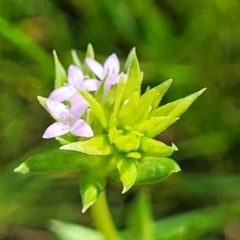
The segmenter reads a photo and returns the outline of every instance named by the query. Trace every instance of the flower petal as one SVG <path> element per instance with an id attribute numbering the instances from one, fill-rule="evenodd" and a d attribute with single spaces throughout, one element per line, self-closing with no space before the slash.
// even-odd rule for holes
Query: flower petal
<path id="1" fill-rule="evenodd" d="M 74 94 L 71 99 L 72 107 L 70 109 L 71 114 L 73 115 L 75 119 L 77 119 L 81 117 L 84 113 L 88 107 L 89 105 L 87 101 L 78 93 L 76 94 Z"/>
<path id="2" fill-rule="evenodd" d="M 61 136 L 69 132 L 70 128 L 71 127 L 67 124 L 60 122 L 56 122 L 52 124 L 46 129 L 46 130 L 43 135 L 43 138 L 49 139 L 47 138 L 52 138 L 56 137 Z"/>
<path id="3" fill-rule="evenodd" d="M 61 87 L 57 89 L 56 89 L 50 94 L 49 99 L 52 100 L 58 101 L 60 102 L 70 99 L 71 96 L 75 93 L 76 93 L 76 90 L 73 88 L 69 86 L 65 86 Z"/>
<path id="4" fill-rule="evenodd" d="M 96 91 L 98 88 L 101 82 L 101 81 L 94 79 L 87 79 L 89 80 L 85 80 L 83 83 L 83 88 L 87 91 Z"/>
<path id="5" fill-rule="evenodd" d="M 68 82 L 69 84 L 77 89 L 80 89 L 82 86 L 83 81 L 84 77 L 82 71 L 77 67 L 73 65 L 70 65 L 68 69 Z"/>
<path id="6" fill-rule="evenodd" d="M 103 68 L 101 64 L 95 60 L 90 58 L 87 58 L 86 61 L 86 63 L 88 66 L 97 77 L 102 80 L 104 76 L 103 75 L 104 73 Z"/>
<path id="7" fill-rule="evenodd" d="M 92 129 L 84 120 L 80 119 L 78 120 L 77 120 L 71 128 L 70 130 L 72 134 L 79 136 L 88 137 L 92 137 L 94 135 Z"/>
<path id="8" fill-rule="evenodd" d="M 109 76 L 106 81 L 106 85 L 110 86 L 114 85 L 118 83 L 120 79 L 120 75 L 111 75 L 113 76 Z"/>
<path id="9" fill-rule="evenodd" d="M 48 99 L 46 103 L 48 109 L 50 114 L 51 114 L 53 118 L 59 121 L 64 122 L 65 119 L 67 119 L 70 113 L 69 109 L 63 103 Z"/>
<path id="10" fill-rule="evenodd" d="M 119 60 L 116 54 L 115 53 L 111 55 L 106 59 L 106 60 L 104 64 L 104 71 L 105 73 L 109 73 L 109 75 L 117 75 L 119 73 L 120 69 L 120 65 Z"/>

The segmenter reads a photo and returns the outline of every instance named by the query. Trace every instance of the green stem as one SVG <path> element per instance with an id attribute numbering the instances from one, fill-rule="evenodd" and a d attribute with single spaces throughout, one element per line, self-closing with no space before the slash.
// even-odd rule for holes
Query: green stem
<path id="1" fill-rule="evenodd" d="M 92 205 L 91 210 L 93 219 L 95 223 L 96 228 L 105 236 L 106 240 L 121 240 L 121 239 L 113 222 L 107 203 L 106 198 L 104 190 L 99 196 L 96 202 Z"/>

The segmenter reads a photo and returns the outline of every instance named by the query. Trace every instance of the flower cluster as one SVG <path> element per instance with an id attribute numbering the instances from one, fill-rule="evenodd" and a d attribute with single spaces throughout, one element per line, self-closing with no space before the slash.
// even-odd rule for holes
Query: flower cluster
<path id="1" fill-rule="evenodd" d="M 51 164 L 45 162 L 36 157 L 30 158 L 15 170 L 20 172 L 37 171 L 47 171 L 82 170 L 81 179 L 81 193 L 84 211 L 95 202 L 99 194 L 105 188 L 105 179 L 109 176 L 123 183 L 123 193 L 127 191 L 135 184 L 144 184 L 164 179 L 180 169 L 176 162 L 168 157 L 178 148 L 173 144 L 169 146 L 153 138 L 179 119 L 180 115 L 184 113 L 193 102 L 205 89 L 173 102 L 160 106 L 161 99 L 172 83 L 172 80 L 168 80 L 151 89 L 149 87 L 143 94 L 141 90 L 143 75 L 140 70 L 135 48 L 130 52 L 122 72 L 120 72 L 120 63 L 116 54 L 110 55 L 102 65 L 94 59 L 94 53 L 90 44 L 83 65 L 73 51 L 74 65 L 70 65 L 66 73 L 54 52 L 56 70 L 55 89 L 48 98 L 38 97 L 40 103 L 56 121 L 46 129 L 42 138 L 56 138 L 61 144 L 60 157 Z M 77 154 L 68 155 L 64 161 L 65 151 Z M 45 157 L 49 163 L 51 159 Z"/>

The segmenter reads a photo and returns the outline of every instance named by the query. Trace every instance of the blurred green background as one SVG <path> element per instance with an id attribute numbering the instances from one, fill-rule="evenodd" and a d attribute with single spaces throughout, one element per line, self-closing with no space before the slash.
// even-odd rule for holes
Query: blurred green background
<path id="1" fill-rule="evenodd" d="M 61 61 L 66 68 L 72 63 L 70 51 L 75 48 L 82 60 L 88 43 L 92 43 L 98 60 L 102 61 L 113 52 L 117 53 L 123 64 L 132 47 L 136 47 L 141 67 L 144 72 L 144 86 L 154 86 L 169 78 L 173 78 L 173 84 L 163 100 L 164 103 L 183 97 L 204 87 L 209 88 L 179 121 L 159 137 L 166 143 L 175 143 L 180 150 L 172 156 L 182 167 L 182 172 L 171 177 L 167 180 L 147 187 L 151 191 L 153 217 L 157 220 L 156 235 L 158 239 L 224 239 L 224 235 L 236 234 L 233 222 L 240 228 L 236 222 L 240 217 L 240 163 L 239 159 L 240 147 L 239 135 L 240 129 L 240 82 L 240 2 L 236 0 L 197 0 L 193 1 L 155 0 L 97 0 L 80 1 L 74 0 L 6 0 L 0 2 L 0 136 L 0 239 L 10 240 L 29 239 L 55 239 L 48 229 L 48 220 L 55 219 L 92 226 L 90 213 L 82 214 L 77 180 L 68 176 L 24 175 L 13 173 L 13 169 L 28 156 L 34 152 L 42 152 L 53 146 L 59 146 L 52 140 L 44 140 L 40 137 L 52 120 L 37 101 L 36 95 L 47 96 L 53 88 L 54 71 L 52 49 L 56 50 Z M 139 187 L 135 188 L 125 195 L 121 195 L 121 187 L 110 180 L 108 195 L 114 218 L 119 228 L 124 230 L 127 220 L 127 214 Z"/>

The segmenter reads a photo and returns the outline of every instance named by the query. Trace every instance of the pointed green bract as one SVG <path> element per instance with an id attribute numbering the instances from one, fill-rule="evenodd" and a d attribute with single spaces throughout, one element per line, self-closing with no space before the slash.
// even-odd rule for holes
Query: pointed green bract
<path id="1" fill-rule="evenodd" d="M 68 150 L 81 152 L 90 155 L 108 155 L 112 153 L 113 152 L 113 148 L 111 144 L 109 142 L 107 135 L 101 134 L 103 135 L 99 135 L 95 136 L 88 140 L 84 141 L 74 142 L 63 146 L 59 148 L 63 150 Z"/>
<path id="2" fill-rule="evenodd" d="M 123 189 L 122 193 L 124 193 L 130 189 L 133 185 L 136 179 L 137 175 L 137 160 L 133 158 L 126 158 L 122 156 L 121 155 L 120 159 L 117 164 L 117 168 L 119 172 L 120 176 L 120 179 L 123 184 Z"/>
<path id="3" fill-rule="evenodd" d="M 94 159 L 93 159 L 88 155 L 80 153 L 67 151 L 63 151 L 56 149 L 58 150 L 47 151 L 41 154 L 32 155 L 23 163 L 14 170 L 16 172 L 26 173 L 29 172 L 45 172 L 66 171 L 71 171 L 84 169 L 88 167 L 88 164 L 90 157 L 94 163 Z"/>
<path id="4" fill-rule="evenodd" d="M 145 102 L 145 95 L 153 95 L 153 101 L 151 103 L 151 111 L 155 109 L 156 109 L 160 102 L 161 102 L 162 98 L 169 88 L 172 82 L 172 79 L 168 79 L 170 80 L 167 80 L 155 87 L 151 89 L 147 92 L 142 95 L 142 97 L 144 100 Z"/>
<path id="5" fill-rule="evenodd" d="M 184 113 L 190 106 L 206 89 L 207 88 L 205 88 L 201 90 L 184 98 L 180 99 L 162 106 L 152 112 L 151 116 L 154 117 L 167 116 L 178 117 Z"/>
<path id="6" fill-rule="evenodd" d="M 90 70 L 86 63 L 86 62 L 85 60 L 84 62 L 82 67 L 83 73 L 91 78 L 95 78 L 95 74 Z M 90 58 L 94 59 L 95 56 L 93 46 L 90 44 L 88 44 L 86 54 L 85 59 L 86 60 L 86 58 Z"/>
<path id="7" fill-rule="evenodd" d="M 105 181 L 103 177 L 101 176 L 96 176 L 96 174 L 89 174 L 91 175 L 87 175 L 82 178 L 80 184 L 80 193 L 82 200 L 83 207 L 82 210 L 83 213 L 96 201 L 99 195 L 104 189 L 105 185 Z"/>
<path id="8" fill-rule="evenodd" d="M 59 60 L 55 50 L 54 49 L 53 53 L 55 65 L 55 89 L 60 87 L 64 85 L 66 83 L 67 79 L 67 75 L 65 70 Z"/>
<path id="9" fill-rule="evenodd" d="M 137 131 L 138 131 L 144 134 L 145 136 L 150 137 L 154 137 L 159 134 L 165 130 L 171 125 L 179 119 L 179 118 L 172 117 L 170 116 L 167 116 L 163 117 L 153 117 L 147 120 L 140 123 L 137 127 Z"/>
<path id="10" fill-rule="evenodd" d="M 101 106 L 91 94 L 86 91 L 82 89 L 81 88 L 80 92 L 82 96 L 86 99 L 89 104 L 91 109 L 92 109 L 93 112 L 100 121 L 103 127 L 106 128 L 107 126 L 107 121 L 103 108 Z"/>
<path id="11" fill-rule="evenodd" d="M 82 69 L 82 65 L 80 59 L 78 57 L 76 50 L 73 49 L 71 52 L 72 58 L 75 65 L 81 69 Z"/>
<path id="12" fill-rule="evenodd" d="M 143 75 L 140 71 L 140 69 L 137 57 L 135 48 L 133 48 L 129 55 L 126 65 L 128 78 L 127 79 L 126 85 L 124 93 L 124 99 L 125 99 L 129 98 L 136 90 L 140 94 Z"/>
<path id="13" fill-rule="evenodd" d="M 180 169 L 177 163 L 171 159 L 169 158 L 145 157 L 143 160 L 139 162 L 138 167 L 138 174 L 136 180 L 136 184 L 144 184 L 156 182 L 165 179 L 171 175 L 172 174 L 180 171 Z"/>
<path id="14" fill-rule="evenodd" d="M 133 125 L 136 121 L 135 115 L 132 114 L 133 111 L 138 109 L 139 105 L 139 92 L 135 91 L 129 98 L 124 101 L 119 111 L 117 116 L 119 121 L 121 125 Z"/>
<path id="15" fill-rule="evenodd" d="M 173 152 L 177 150 L 177 149 L 175 145 L 171 146 L 169 146 L 159 141 L 152 139 L 153 138 L 142 137 L 141 139 L 141 143 L 140 148 L 145 155 L 148 156 L 163 157 L 170 156 Z"/>

